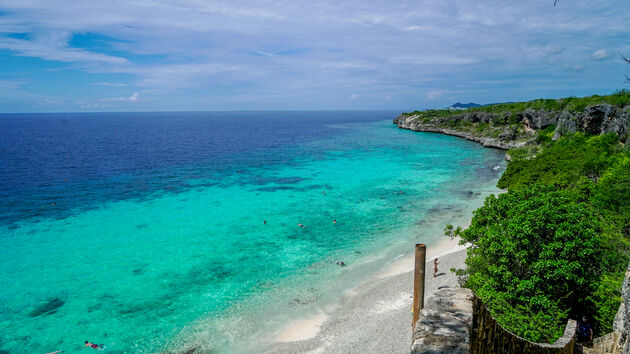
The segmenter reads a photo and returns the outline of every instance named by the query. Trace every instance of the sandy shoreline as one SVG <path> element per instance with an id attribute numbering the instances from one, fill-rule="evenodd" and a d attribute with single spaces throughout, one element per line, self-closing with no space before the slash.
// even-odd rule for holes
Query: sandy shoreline
<path id="1" fill-rule="evenodd" d="M 408 353 L 411 345 L 411 315 L 413 276 L 412 272 L 414 261 L 412 253 L 392 261 L 381 271 L 373 275 L 369 280 L 350 292 L 339 307 L 331 311 L 322 310 L 315 315 L 292 322 L 279 332 L 272 347 L 265 352 L 270 353 L 346 353 L 367 352 L 390 353 Z M 442 286 L 457 286 L 457 277 L 448 270 L 452 268 L 463 268 L 466 256 L 465 247 L 457 244 L 457 240 L 451 240 L 445 237 L 435 244 L 427 247 L 427 275 L 425 287 L 425 297 L 429 296 Z M 439 256 L 439 277 L 432 278 L 432 260 Z"/>

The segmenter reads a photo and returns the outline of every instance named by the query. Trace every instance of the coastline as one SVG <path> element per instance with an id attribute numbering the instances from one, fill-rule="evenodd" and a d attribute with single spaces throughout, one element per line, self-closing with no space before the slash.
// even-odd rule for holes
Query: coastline
<path id="1" fill-rule="evenodd" d="M 352 257 L 338 256 L 313 264 L 306 270 L 311 281 L 307 285 L 288 279 L 294 286 L 285 291 L 275 293 L 275 301 L 263 302 L 263 295 L 242 300 L 230 317 L 202 319 L 182 332 L 171 347 L 173 351 L 184 352 L 191 348 L 221 352 L 268 352 L 272 353 L 337 352 L 408 352 L 411 344 L 410 311 L 411 306 L 413 257 L 414 243 L 427 243 L 427 261 L 432 262 L 433 257 L 440 256 L 440 272 L 445 274 L 438 278 L 439 283 L 431 290 L 427 283 L 426 297 L 446 282 L 456 285 L 455 277 L 449 271 L 450 267 L 460 268 L 464 266 L 465 252 L 461 252 L 456 261 L 449 261 L 453 252 L 464 248 L 443 235 L 443 227 L 448 223 L 464 226 L 469 224 L 472 211 L 480 206 L 488 195 L 500 192 L 495 186 L 505 161 L 499 150 L 491 153 L 496 156 L 481 164 L 477 163 L 478 156 L 475 144 L 463 142 L 473 160 L 464 165 L 478 167 L 470 172 L 478 175 L 480 179 L 444 184 L 445 192 L 435 198 L 424 200 L 419 198 L 401 204 L 398 208 L 402 213 L 418 209 L 416 213 L 394 231 L 388 228 L 371 230 L 381 239 L 390 241 L 370 251 L 363 249 L 353 251 Z M 334 265 L 335 261 L 348 259 L 343 270 Z M 329 275 L 317 280 L 317 274 Z M 334 269 L 330 273 L 319 269 Z M 423 165 L 413 164 L 416 168 Z"/>
<path id="2" fill-rule="evenodd" d="M 411 314 L 414 254 L 409 254 L 391 261 L 380 271 L 374 274 L 362 284 L 346 293 L 340 305 L 334 309 L 322 310 L 317 314 L 288 323 L 275 337 L 275 342 L 265 353 L 326 353 L 363 352 L 396 353 L 408 352 L 411 344 Z M 432 259 L 438 256 L 440 263 L 437 277 L 426 276 L 425 297 L 431 296 L 439 287 L 447 286 L 452 287 L 458 286 L 457 277 L 450 272 L 450 268 L 463 268 L 466 255 L 465 246 L 458 245 L 456 241 L 445 237 L 427 248 L 427 269 L 432 269 Z"/>

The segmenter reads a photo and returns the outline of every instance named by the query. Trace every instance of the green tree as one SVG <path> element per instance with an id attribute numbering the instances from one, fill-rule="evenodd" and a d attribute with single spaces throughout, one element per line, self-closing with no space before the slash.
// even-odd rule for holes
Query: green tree
<path id="1" fill-rule="evenodd" d="M 590 206 L 578 200 L 571 191 L 559 190 L 551 186 L 531 185 L 487 198 L 483 206 L 475 211 L 471 224 L 466 230 L 447 228 L 447 232 L 461 237 L 462 243 L 470 243 L 466 262 L 469 274 L 466 286 L 472 289 L 485 303 L 499 322 L 507 329 L 530 340 L 552 342 L 561 335 L 567 316 L 576 317 L 583 312 L 592 310 L 593 305 L 587 294 L 593 293 L 601 272 L 602 239 L 596 214 Z"/>

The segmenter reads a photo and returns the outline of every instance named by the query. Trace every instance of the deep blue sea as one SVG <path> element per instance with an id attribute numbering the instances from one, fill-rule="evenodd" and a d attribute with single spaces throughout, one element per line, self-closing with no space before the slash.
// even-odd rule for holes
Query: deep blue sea
<path id="1" fill-rule="evenodd" d="M 228 112 L 41 114 L 0 115 L 0 353 L 81 352 L 85 339 L 103 345 L 108 353 L 181 351 L 195 347 L 220 352 L 255 352 L 272 343 L 280 328 L 291 320 L 308 315 L 337 300 L 344 289 L 356 286 L 400 254 L 411 253 L 415 242 L 435 243 L 446 223 L 467 220 L 488 194 L 496 192 L 495 183 L 505 166 L 503 153 L 459 138 L 401 130 L 391 123 L 397 112 Z M 348 265 L 342 268 L 334 264 L 341 260 Z"/>

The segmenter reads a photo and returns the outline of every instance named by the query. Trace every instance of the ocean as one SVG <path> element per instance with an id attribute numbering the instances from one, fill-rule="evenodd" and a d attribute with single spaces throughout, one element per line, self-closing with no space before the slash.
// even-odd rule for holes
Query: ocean
<path id="1" fill-rule="evenodd" d="M 342 295 L 396 258 L 413 251 L 413 243 L 435 244 L 447 222 L 465 222 L 488 194 L 498 192 L 494 184 L 505 167 L 503 153 L 456 137 L 400 130 L 391 121 L 398 112 L 323 111 L 319 112 L 226 112 L 31 114 L 0 115 L 0 353 L 80 352 L 85 340 L 104 345 L 108 353 L 183 351 L 194 347 L 222 352 L 255 352 L 265 347 L 286 324 L 340 301 Z"/>

